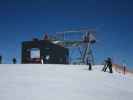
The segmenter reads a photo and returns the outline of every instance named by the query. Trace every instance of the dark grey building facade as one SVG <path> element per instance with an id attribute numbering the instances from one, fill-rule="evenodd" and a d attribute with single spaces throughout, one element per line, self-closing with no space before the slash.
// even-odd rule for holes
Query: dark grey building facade
<path id="1" fill-rule="evenodd" d="M 46 64 L 68 64 L 69 62 L 68 63 L 69 55 L 69 50 L 66 48 L 60 45 L 55 44 L 51 42 L 52 41 L 46 39 L 45 41 L 45 39 L 43 40 L 33 39 L 33 41 L 26 41 L 22 42 L 22 48 L 21 61 L 23 64 L 34 63 L 41 63 L 43 59 L 43 63 Z"/>

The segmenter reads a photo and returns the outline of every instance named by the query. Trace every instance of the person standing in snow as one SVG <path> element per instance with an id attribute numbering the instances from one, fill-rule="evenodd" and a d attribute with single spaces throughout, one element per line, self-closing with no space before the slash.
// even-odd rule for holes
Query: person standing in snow
<path id="1" fill-rule="evenodd" d="M 103 71 L 105 71 L 105 69 L 107 66 L 107 60 L 104 60 L 104 66 L 102 70 Z"/>
<path id="2" fill-rule="evenodd" d="M 87 65 L 89 66 L 88 69 L 88 70 L 92 70 L 92 65 L 90 60 L 89 59 L 88 57 L 87 59 Z"/>
<path id="3" fill-rule="evenodd" d="M 16 62 L 16 58 L 13 58 L 12 60 L 14 65 L 15 63 L 16 65 L 17 60 Z"/>
<path id="4" fill-rule="evenodd" d="M 0 64 L 2 64 L 2 56 L 0 54 Z"/>
<path id="5" fill-rule="evenodd" d="M 109 73 L 113 73 L 112 66 L 112 61 L 110 57 L 109 56 L 105 63 L 105 65 L 103 69 L 103 70 L 105 73 L 108 67 L 109 69 Z"/>

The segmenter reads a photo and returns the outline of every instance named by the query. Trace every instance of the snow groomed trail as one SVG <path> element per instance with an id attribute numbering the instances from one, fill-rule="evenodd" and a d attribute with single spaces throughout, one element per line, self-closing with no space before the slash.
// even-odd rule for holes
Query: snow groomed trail
<path id="1" fill-rule="evenodd" d="M 92 71 L 88 71 L 88 66 L 84 65 L 55 65 L 27 64 L 14 64 L 16 65 L 11 64 L 7 65 L 1 64 L 0 67 L 0 100 L 133 100 L 133 76 L 125 75 L 125 76 L 121 74 L 117 73 L 110 74 L 107 72 L 103 72 L 101 71 L 102 65 L 97 65 L 93 66 L 93 70 Z"/>

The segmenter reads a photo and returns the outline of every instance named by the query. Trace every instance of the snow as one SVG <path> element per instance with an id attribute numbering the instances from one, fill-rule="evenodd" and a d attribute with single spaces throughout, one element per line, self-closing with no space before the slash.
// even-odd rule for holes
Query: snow
<path id="1" fill-rule="evenodd" d="M 133 76 L 131 75 L 124 75 L 114 72 L 116 73 L 111 74 L 107 72 L 103 72 L 101 71 L 102 65 L 98 65 L 94 66 L 92 71 L 88 71 L 88 66 L 84 65 L 58 65 L 28 64 L 18 64 L 12 65 L 14 64 L 5 65 L 1 64 L 0 67 L 0 100 L 133 100 Z"/>

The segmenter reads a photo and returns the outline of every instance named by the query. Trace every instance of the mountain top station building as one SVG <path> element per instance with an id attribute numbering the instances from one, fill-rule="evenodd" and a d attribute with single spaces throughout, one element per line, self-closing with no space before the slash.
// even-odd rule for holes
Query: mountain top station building
<path id="1" fill-rule="evenodd" d="M 56 44 L 52 43 L 53 42 L 49 40 L 47 35 L 46 34 L 43 40 L 40 40 L 36 39 L 36 38 L 31 41 L 26 41 L 22 42 L 22 48 L 21 61 L 23 64 L 38 63 L 38 64 L 43 62 L 45 64 L 68 64 L 69 56 L 69 50 L 61 45 Z"/>

